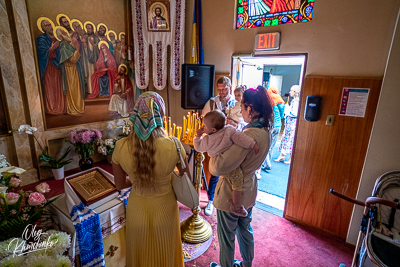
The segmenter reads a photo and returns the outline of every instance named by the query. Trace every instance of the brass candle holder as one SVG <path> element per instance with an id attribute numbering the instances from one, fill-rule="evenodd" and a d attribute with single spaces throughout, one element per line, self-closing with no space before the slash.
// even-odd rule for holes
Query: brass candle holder
<path id="1" fill-rule="evenodd" d="M 207 241 L 212 235 L 212 230 L 211 226 L 208 221 L 204 220 L 199 214 L 201 210 L 200 207 L 195 207 L 192 211 L 193 214 L 185 220 L 181 222 L 180 227 L 181 225 L 181 234 L 182 240 L 188 243 L 198 244 Z M 195 158 L 196 162 L 195 167 L 196 170 L 195 175 L 194 185 L 200 198 L 200 190 L 202 186 L 201 180 L 202 176 L 202 171 L 203 165 L 202 163 L 205 157 L 204 157 L 203 153 L 199 152 L 195 152 Z"/>
<path id="2" fill-rule="evenodd" d="M 181 236 L 182 240 L 188 243 L 198 244 L 207 241 L 212 235 L 212 229 L 210 224 L 199 215 L 201 210 L 199 206 L 191 210 L 193 214 L 185 220 L 181 222 Z M 164 117 L 164 128 L 167 136 L 176 136 L 178 139 L 192 147 L 193 147 L 193 139 L 197 131 L 201 126 L 202 122 L 198 113 L 193 111 L 187 113 L 187 115 L 183 117 L 183 127 L 178 126 L 174 123 L 172 123 L 171 117 Z M 194 177 L 194 185 L 200 198 L 200 190 L 202 186 L 202 172 L 204 156 L 202 152 L 196 152 L 194 157 L 196 161 Z"/>

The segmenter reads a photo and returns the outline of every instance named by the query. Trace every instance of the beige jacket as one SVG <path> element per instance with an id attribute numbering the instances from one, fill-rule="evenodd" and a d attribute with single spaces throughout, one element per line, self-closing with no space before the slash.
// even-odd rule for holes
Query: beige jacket
<path id="1" fill-rule="evenodd" d="M 224 175 L 232 171 L 240 165 L 243 171 L 244 181 L 242 203 L 246 209 L 254 206 L 257 193 L 257 180 L 254 172 L 261 166 L 268 152 L 270 145 L 270 136 L 267 129 L 249 128 L 242 131 L 246 134 L 254 139 L 260 145 L 260 151 L 255 155 L 254 150 L 242 148 L 234 144 L 228 150 L 216 157 L 210 159 L 209 168 L 210 173 L 216 176 L 220 176 L 219 180 L 216 187 L 213 205 L 221 211 L 230 212 L 230 205 L 227 200 L 232 199 L 232 185 L 229 179 L 224 177 Z"/>

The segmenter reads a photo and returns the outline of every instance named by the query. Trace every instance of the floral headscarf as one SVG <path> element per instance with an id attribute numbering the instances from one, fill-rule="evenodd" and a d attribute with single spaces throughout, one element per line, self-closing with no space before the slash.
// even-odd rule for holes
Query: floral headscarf
<path id="1" fill-rule="evenodd" d="M 165 106 L 163 98 L 159 94 L 155 92 L 148 91 L 140 95 L 136 103 L 132 114 L 129 119 L 133 122 L 134 126 L 133 127 L 135 132 L 138 137 L 144 141 L 148 139 L 154 129 L 158 126 L 163 127 L 163 117 L 165 113 Z"/>

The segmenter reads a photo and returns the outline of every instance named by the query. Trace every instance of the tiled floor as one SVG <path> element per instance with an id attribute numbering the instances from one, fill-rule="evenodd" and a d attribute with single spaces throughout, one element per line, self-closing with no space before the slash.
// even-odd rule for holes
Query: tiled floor
<path id="1" fill-rule="evenodd" d="M 260 202 L 275 208 L 283 211 L 285 203 L 285 199 L 260 191 L 258 191 L 257 197 L 256 201 Z"/>

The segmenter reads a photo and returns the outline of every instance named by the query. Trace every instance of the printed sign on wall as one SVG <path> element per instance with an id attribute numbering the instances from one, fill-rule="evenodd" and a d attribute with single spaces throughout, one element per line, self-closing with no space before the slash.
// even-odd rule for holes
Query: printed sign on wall
<path id="1" fill-rule="evenodd" d="M 370 89 L 368 88 L 343 88 L 341 100 L 341 104 L 340 108 L 339 115 L 347 116 L 360 117 L 365 117 L 365 113 Z"/>

